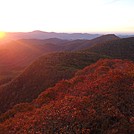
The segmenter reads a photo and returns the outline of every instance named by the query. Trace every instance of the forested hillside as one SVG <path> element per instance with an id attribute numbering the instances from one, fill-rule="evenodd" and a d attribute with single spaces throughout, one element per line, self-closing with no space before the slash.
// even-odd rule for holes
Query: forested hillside
<path id="1" fill-rule="evenodd" d="M 0 87 L 0 113 L 4 112 L 16 104 L 23 102 L 29 102 L 36 98 L 39 94 L 47 88 L 50 87 L 54 86 L 59 80 L 71 78 L 78 69 L 81 69 L 90 64 L 95 62 L 99 59 L 104 57 L 97 54 L 85 52 L 63 52 L 59 53 L 54 53 L 42 56 L 28 67 L 26 70 L 17 77 L 8 83 Z"/>
<path id="2" fill-rule="evenodd" d="M 24 104 L 14 107 L 14 110 L 10 111 L 7 115 L 2 116 L 8 118 L 4 122 L 0 124 L 0 133 L 12 134 L 17 133 L 46 133 L 67 133 L 74 134 L 72 133 L 82 134 L 80 133 L 87 134 L 132 134 L 134 131 L 134 96 L 134 63 L 130 61 L 122 60 L 112 60 L 107 59 L 103 60 L 100 60 L 96 63 L 86 67 L 82 70 L 77 72 L 73 78 L 69 80 L 63 80 L 57 84 L 53 87 L 46 90 L 36 99 L 30 104 Z M 14 115 L 14 117 L 10 118 L 12 112 L 15 113 L 15 109 L 17 114 Z M 23 112 L 21 112 L 21 106 L 23 107 Z"/>
<path id="3" fill-rule="evenodd" d="M 98 53 L 100 54 L 109 56 L 115 58 L 127 59 L 132 60 L 134 61 L 134 37 L 130 37 L 132 38 L 125 38 L 111 41 L 107 41 L 107 42 L 94 45 L 90 47 L 88 47 L 90 48 L 85 51 L 88 51 Z"/>

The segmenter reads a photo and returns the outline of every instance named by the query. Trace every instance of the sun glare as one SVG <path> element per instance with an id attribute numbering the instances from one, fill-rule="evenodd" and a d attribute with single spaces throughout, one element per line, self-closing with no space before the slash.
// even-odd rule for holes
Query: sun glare
<path id="1" fill-rule="evenodd" d="M 0 39 L 2 39 L 6 36 L 5 32 L 0 32 Z"/>

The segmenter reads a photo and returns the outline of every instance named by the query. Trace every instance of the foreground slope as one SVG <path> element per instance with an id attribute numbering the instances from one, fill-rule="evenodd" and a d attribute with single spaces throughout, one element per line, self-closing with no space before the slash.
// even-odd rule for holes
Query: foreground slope
<path id="1" fill-rule="evenodd" d="M 30 133 L 28 134 L 37 133 L 46 133 L 44 134 L 53 133 L 66 133 L 75 134 L 73 133 L 82 134 L 80 133 L 87 134 L 133 134 L 134 130 L 134 68 L 134 63 L 130 61 L 116 60 L 112 60 L 104 59 L 106 60 L 101 60 L 96 63 L 91 65 L 80 71 L 76 73 L 75 77 L 69 80 L 64 80 L 60 82 L 54 87 L 50 88 L 45 91 L 35 100 L 30 104 L 32 108 L 26 112 L 18 113 L 12 118 L 0 124 L 0 132 L 8 134 L 21 133 Z"/>
<path id="2" fill-rule="evenodd" d="M 90 47 L 87 51 L 89 51 L 97 53 L 104 55 L 106 55 L 114 58 L 118 58 L 125 59 L 134 60 L 134 37 L 130 37 L 132 38 L 127 38 L 121 39 L 110 41 L 103 43 L 97 44 Z"/>
<path id="3" fill-rule="evenodd" d="M 75 52 L 62 52 L 60 53 L 56 53 L 45 55 L 41 57 L 28 67 L 23 73 L 7 84 L 3 86 L 0 87 L 0 113 L 4 112 L 16 104 L 20 103 L 21 102 L 29 102 L 36 98 L 43 90 L 49 87 L 53 86 L 60 80 L 64 79 L 71 78 L 77 70 L 82 68 L 94 62 L 103 57 L 99 55 L 91 53 Z"/>

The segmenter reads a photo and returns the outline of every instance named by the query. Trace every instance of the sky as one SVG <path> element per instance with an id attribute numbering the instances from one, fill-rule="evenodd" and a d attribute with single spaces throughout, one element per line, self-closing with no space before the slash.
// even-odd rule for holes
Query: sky
<path id="1" fill-rule="evenodd" d="M 134 0 L 0 0 L 0 31 L 13 32 L 26 32 L 30 31 L 39 30 L 51 32 L 59 32 L 78 33 L 76 32 L 85 33 L 134 33 Z"/>

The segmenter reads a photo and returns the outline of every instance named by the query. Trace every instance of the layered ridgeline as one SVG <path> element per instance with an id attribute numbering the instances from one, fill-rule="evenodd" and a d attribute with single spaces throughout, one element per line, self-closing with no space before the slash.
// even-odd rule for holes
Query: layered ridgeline
<path id="1" fill-rule="evenodd" d="M 6 33 L 7 39 L 15 39 L 13 40 L 22 39 L 36 39 L 34 38 L 38 39 L 42 39 L 55 38 L 59 38 L 65 40 L 69 40 L 84 39 L 93 39 L 102 35 L 98 34 L 94 34 L 82 33 L 64 33 L 48 32 L 43 31 L 35 30 L 37 31 L 29 32 L 10 32 Z"/>
<path id="2" fill-rule="evenodd" d="M 103 42 L 117 39 L 119 38 L 114 35 L 106 35 L 102 36 L 92 40 L 72 40 L 74 41 L 57 39 L 55 38 L 42 40 L 36 39 L 23 39 L 15 41 L 12 41 L 8 43 L 2 44 L 0 46 L 0 82 L 2 77 L 5 78 L 4 76 L 9 77 L 13 77 L 18 74 L 19 74 L 21 70 L 22 70 L 32 62 L 42 55 L 45 54 L 52 52 L 63 51 L 73 51 L 83 49 L 97 43 L 103 43 Z"/>
<path id="3" fill-rule="evenodd" d="M 85 50 L 88 51 L 98 53 L 104 55 L 110 56 L 110 57 L 114 58 L 129 59 L 134 61 L 134 37 L 130 37 L 132 38 L 117 39 L 119 40 L 108 41 L 104 43 L 100 43 L 95 45 L 90 46 L 89 49 Z"/>
<path id="4" fill-rule="evenodd" d="M 120 38 L 113 34 L 107 34 L 109 35 L 104 35 L 91 40 L 76 40 L 69 42 L 65 43 L 63 49 L 67 51 L 73 51 L 82 50 L 88 48 L 97 44 L 101 44 L 106 42 L 115 40 L 115 41 L 119 39 L 120 39 Z"/>
<path id="5" fill-rule="evenodd" d="M 109 35 L 105 35 L 91 40 L 73 40 L 73 41 L 57 39 L 48 39 L 44 40 L 30 39 L 24 39 L 16 41 L 13 41 L 9 43 L 1 45 L 0 50 L 0 74 L 1 76 L 5 74 L 5 75 L 14 74 L 18 71 L 23 69 L 40 56 L 51 52 L 64 51 L 73 51 L 85 49 L 90 48 L 89 51 L 91 51 L 99 53 L 105 55 L 111 56 L 115 58 L 129 58 L 133 59 L 133 55 L 134 47 L 134 38 L 119 39 L 117 36 L 110 34 Z"/>
<path id="6" fill-rule="evenodd" d="M 99 59 L 104 57 L 97 54 L 85 52 L 62 52 L 60 53 L 54 53 L 42 56 L 32 64 L 22 73 L 17 77 L 7 84 L 0 87 L 0 113 L 4 112 L 16 104 L 23 102 L 29 102 L 36 98 L 42 91 L 47 88 L 55 85 L 59 80 L 71 78 L 77 70 L 83 68 L 88 65 L 95 62 Z"/>
<path id="7" fill-rule="evenodd" d="M 89 134 L 116 134 L 130 134 L 134 133 L 134 70 L 134 63 L 130 61 L 122 60 L 112 60 L 104 59 L 106 60 L 101 60 L 96 63 L 86 67 L 82 70 L 77 72 L 73 78 L 69 80 L 63 80 L 57 84 L 53 87 L 46 90 L 40 94 L 38 98 L 34 100 L 31 104 L 26 103 L 15 106 L 14 108 L 3 115 L 3 123 L 0 124 L 0 133 L 12 134 L 17 133 L 54 133 L 67 133 L 74 134 L 72 133 L 82 134 L 80 133 Z"/>

